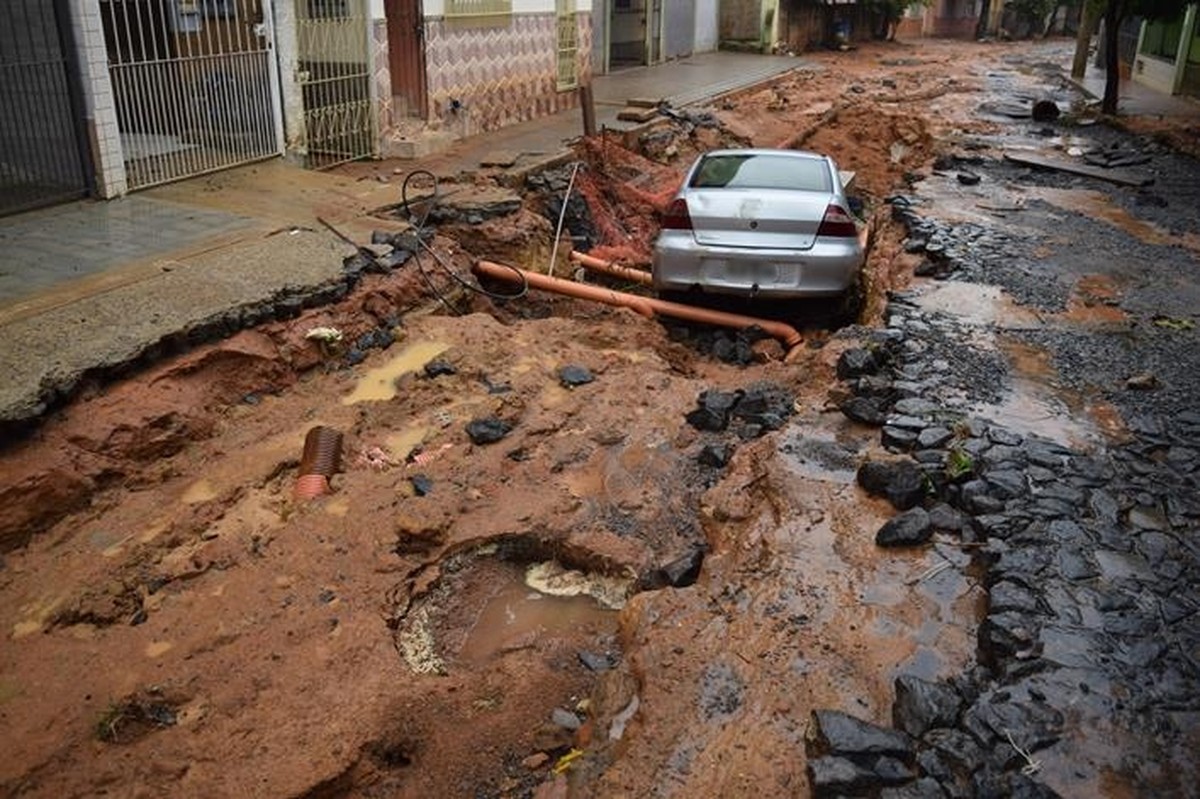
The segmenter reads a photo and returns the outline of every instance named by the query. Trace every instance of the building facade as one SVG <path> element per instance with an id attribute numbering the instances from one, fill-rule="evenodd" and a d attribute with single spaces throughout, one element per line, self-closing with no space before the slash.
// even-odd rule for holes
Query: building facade
<path id="1" fill-rule="evenodd" d="M 1194 4 L 1188 6 L 1183 14 L 1172 20 L 1161 20 L 1142 23 L 1131 71 L 1133 80 L 1165 93 L 1200 97 L 1200 5 Z"/>
<path id="2" fill-rule="evenodd" d="M 578 87 L 591 80 L 593 35 L 591 0 L 8 0 L 0 6 L 0 214 L 83 196 L 106 197 L 281 155 L 317 169 L 364 157 L 407 154 L 389 146 L 415 129 L 434 128 L 453 138 L 485 132 L 578 106 Z M 682 42 L 662 27 L 658 31 L 667 53 L 694 46 L 691 33 Z"/>

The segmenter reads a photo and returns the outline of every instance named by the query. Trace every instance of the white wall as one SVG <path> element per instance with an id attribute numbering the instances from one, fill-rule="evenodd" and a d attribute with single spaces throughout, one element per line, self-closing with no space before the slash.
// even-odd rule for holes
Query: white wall
<path id="1" fill-rule="evenodd" d="M 694 46 L 695 53 L 715 51 L 718 47 L 719 39 L 718 31 L 719 25 L 719 12 L 717 0 L 696 0 Z"/>

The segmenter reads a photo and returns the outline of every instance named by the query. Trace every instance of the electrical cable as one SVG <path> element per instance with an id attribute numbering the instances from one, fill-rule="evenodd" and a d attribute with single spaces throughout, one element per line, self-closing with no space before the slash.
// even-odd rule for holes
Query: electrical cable
<path id="1" fill-rule="evenodd" d="M 504 265 L 520 276 L 520 288 L 516 293 L 507 294 L 490 291 L 461 277 L 456 270 L 445 262 L 441 255 L 434 250 L 426 243 L 424 233 L 428 219 L 437 203 L 439 192 L 438 178 L 428 170 L 418 169 L 407 174 L 401 186 L 401 209 L 416 230 L 414 237 L 417 247 L 413 254 L 419 272 L 432 293 L 449 309 L 458 316 L 462 312 L 455 308 L 434 285 L 420 259 L 420 254 L 422 250 L 429 254 L 448 276 L 467 290 L 498 301 L 521 299 L 528 293 L 528 283 L 518 268 Z M 429 177 L 433 185 L 433 192 L 426 200 L 421 214 L 414 213 L 409 195 L 410 182 L 417 176 Z"/>

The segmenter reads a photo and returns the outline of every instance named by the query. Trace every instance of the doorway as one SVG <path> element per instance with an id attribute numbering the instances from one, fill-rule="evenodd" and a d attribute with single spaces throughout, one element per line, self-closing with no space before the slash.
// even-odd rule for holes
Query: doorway
<path id="1" fill-rule="evenodd" d="M 0 36 L 0 215 L 80 197 L 88 191 L 90 163 L 82 121 L 78 71 L 73 64 L 69 20 L 65 1 L 11 0 L 0 6 L 0 29 L 10 33 Z"/>
<path id="2" fill-rule="evenodd" d="M 424 39 L 424 20 L 421 0 L 385 0 L 385 10 L 387 21 L 389 62 L 391 86 L 393 98 L 392 111 L 394 119 L 407 118 L 426 119 L 427 91 Z"/>

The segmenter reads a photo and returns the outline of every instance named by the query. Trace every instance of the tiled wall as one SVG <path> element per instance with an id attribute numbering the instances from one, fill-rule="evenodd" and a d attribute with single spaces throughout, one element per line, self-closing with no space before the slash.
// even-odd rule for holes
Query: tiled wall
<path id="1" fill-rule="evenodd" d="M 442 120 L 448 128 L 462 135 L 473 135 L 570 109 L 578 105 L 577 92 L 573 90 L 559 92 L 556 85 L 557 45 L 555 15 L 551 14 L 514 14 L 505 24 L 487 27 L 466 27 L 460 22 L 448 23 L 443 19 L 426 19 L 426 55 L 429 92 L 428 118 L 432 120 Z M 579 84 L 590 81 L 592 28 L 590 12 L 576 14 L 579 51 L 575 56 Z M 454 99 L 462 105 L 458 113 L 450 110 Z"/>
<path id="2" fill-rule="evenodd" d="M 127 183 L 113 91 L 108 69 L 108 58 L 103 31 L 99 0 L 70 0 L 70 10 L 74 35 L 79 57 L 79 65 L 96 178 L 96 194 L 104 198 L 116 197 L 127 193 Z"/>

